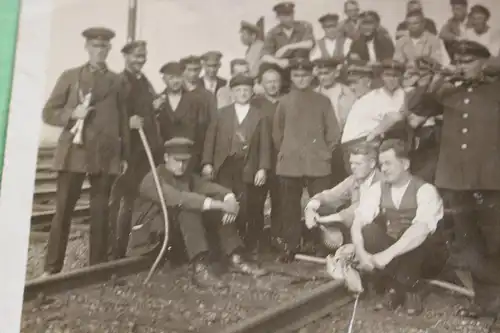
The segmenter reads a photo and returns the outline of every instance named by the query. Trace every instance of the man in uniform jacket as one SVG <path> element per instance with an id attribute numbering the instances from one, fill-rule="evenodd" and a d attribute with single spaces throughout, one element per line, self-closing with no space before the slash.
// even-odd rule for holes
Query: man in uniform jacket
<path id="1" fill-rule="evenodd" d="M 191 161 L 193 170 L 197 172 L 201 170 L 200 165 L 205 135 L 210 119 L 209 111 L 207 111 L 206 101 L 195 92 L 189 92 L 183 85 L 183 70 L 182 65 L 176 62 L 169 62 L 162 66 L 160 70 L 166 87 L 156 102 L 156 110 L 159 127 L 162 139 L 165 141 L 178 136 L 188 138 L 194 142 Z"/>
<path id="2" fill-rule="evenodd" d="M 291 76 L 293 87 L 290 93 L 282 97 L 278 105 L 274 118 L 272 135 L 275 147 L 278 151 L 276 173 L 280 177 L 282 202 L 280 215 L 284 228 L 282 237 L 285 241 L 284 252 L 280 259 L 287 261 L 291 260 L 294 254 L 298 252 L 302 235 L 301 210 L 301 199 L 304 186 L 306 186 L 310 196 L 322 191 L 331 187 L 331 169 L 332 154 L 340 138 L 340 129 L 331 103 L 328 97 L 314 91 L 311 86 L 313 65 L 309 60 L 301 58 L 291 60 Z"/>
<path id="3" fill-rule="evenodd" d="M 88 175 L 91 186 L 90 195 L 91 227 L 90 238 L 89 264 L 93 265 L 107 261 L 108 251 L 108 203 L 111 187 L 115 178 L 124 167 L 129 155 L 129 120 L 125 104 L 120 76 L 109 70 L 105 62 L 111 46 L 110 41 L 116 34 L 107 28 L 96 27 L 85 30 L 82 34 L 86 39 L 85 48 L 89 55 L 89 61 L 84 65 L 64 71 L 58 80 L 43 110 L 43 119 L 45 123 L 63 128 L 55 154 L 53 168 L 58 172 L 56 202 L 56 213 L 52 222 L 44 270 L 48 274 L 60 272 L 63 266 L 73 210 L 80 195 L 83 182 Z M 81 144 L 73 143 L 74 137 L 71 130 L 74 125 L 83 121 L 83 140 Z"/>
<path id="4" fill-rule="evenodd" d="M 463 79 L 438 90 L 436 97 L 442 106 L 443 124 L 435 180 L 436 186 L 445 191 L 453 213 L 455 239 L 451 261 L 456 267 L 468 270 L 472 276 L 476 302 L 468 309 L 460 311 L 461 315 L 474 317 L 484 315 L 497 316 L 500 311 L 500 232 L 500 172 L 500 156 L 499 152 L 500 142 L 500 82 L 497 77 L 489 80 L 482 74 L 482 68 L 491 56 L 489 50 L 484 46 L 474 41 L 462 40 L 454 45 L 453 53 L 458 70 L 463 73 Z"/>
<path id="5" fill-rule="evenodd" d="M 265 186 L 267 173 L 271 166 L 271 139 L 268 118 L 254 105 L 250 103 L 253 92 L 253 79 L 247 76 L 239 75 L 230 79 L 230 84 L 234 97 L 234 103 L 219 110 L 218 114 L 212 121 L 207 131 L 203 154 L 203 175 L 208 178 L 213 178 L 221 185 L 231 189 L 242 203 L 243 209 L 237 221 L 237 225 L 246 243 L 248 250 L 253 250 L 256 246 L 261 237 L 264 220 L 262 202 L 266 194 Z"/>
<path id="6" fill-rule="evenodd" d="M 215 96 L 216 96 L 219 89 L 227 84 L 227 80 L 220 77 L 218 75 L 219 70 L 221 66 L 221 62 L 222 54 L 218 51 L 209 51 L 202 55 L 201 57 L 204 74 L 200 81 L 201 84 L 204 88 Z"/>
<path id="7" fill-rule="evenodd" d="M 234 194 L 231 190 L 202 178 L 198 175 L 190 173 L 187 169 L 191 155 L 190 149 L 194 143 L 189 139 L 176 137 L 166 142 L 165 147 L 164 163 L 157 168 L 165 203 L 168 208 L 169 220 L 180 229 L 187 251 L 188 256 L 193 266 L 191 271 L 193 282 L 203 287 L 225 288 L 226 286 L 209 264 L 209 248 L 204 224 L 205 212 L 214 212 L 217 217 L 215 221 L 211 221 L 206 227 L 216 229 L 225 255 L 229 257 L 230 265 L 239 271 L 256 276 L 266 273 L 256 265 L 245 259 L 243 255 L 243 244 L 233 223 L 239 213 L 239 205 Z M 159 197 L 152 171 L 144 179 L 140 187 L 141 197 L 159 205 Z"/>
<path id="8" fill-rule="evenodd" d="M 361 270 L 370 272 L 376 269 L 372 277 L 374 282 L 380 279 L 385 285 L 387 301 L 382 305 L 388 306 L 390 310 L 395 310 L 397 306 L 403 305 L 408 315 L 419 315 L 422 311 L 422 280 L 432 276 L 441 270 L 446 258 L 438 258 L 444 253 L 439 231 L 443 214 L 443 202 L 436 188 L 414 176 L 409 171 L 410 165 L 408 151 L 405 143 L 397 139 L 390 139 L 383 142 L 379 150 L 379 162 L 383 178 L 381 182 L 375 184 L 362 196 L 355 212 L 351 232 L 352 239 Z"/>
<path id="9" fill-rule="evenodd" d="M 123 177 L 125 187 L 121 189 L 121 195 L 124 199 L 118 216 L 116 228 L 116 240 L 113 252 L 115 258 L 122 258 L 126 253 L 132 221 L 132 214 L 135 200 L 138 194 L 138 188 L 142 179 L 146 175 L 150 168 L 143 144 L 136 129 L 142 127 L 157 164 L 162 159 L 163 145 L 160 137 L 153 105 L 156 94 L 150 82 L 142 72 L 147 56 L 147 46 L 145 41 L 133 41 L 125 45 L 121 50 L 125 60 L 125 69 L 120 75 L 125 93 L 128 114 L 132 131 L 130 135 L 130 155 L 128 160 L 126 173 Z"/>

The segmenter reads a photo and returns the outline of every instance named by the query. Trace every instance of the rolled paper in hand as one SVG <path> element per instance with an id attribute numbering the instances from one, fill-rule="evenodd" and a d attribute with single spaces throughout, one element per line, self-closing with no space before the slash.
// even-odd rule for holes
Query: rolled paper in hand
<path id="1" fill-rule="evenodd" d="M 75 124 L 70 130 L 70 134 L 71 132 L 74 136 L 72 140 L 73 144 L 82 145 L 83 143 L 83 131 L 85 123 L 85 119 L 78 119 Z M 90 107 L 91 93 L 90 91 L 85 97 L 82 103 L 82 105 L 86 108 Z"/>

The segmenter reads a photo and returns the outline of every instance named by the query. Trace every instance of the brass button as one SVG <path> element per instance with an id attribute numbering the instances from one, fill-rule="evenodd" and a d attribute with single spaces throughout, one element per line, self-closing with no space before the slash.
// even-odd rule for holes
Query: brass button
<path id="1" fill-rule="evenodd" d="M 471 88 L 470 86 L 468 89 L 467 87 L 467 92 L 472 92 L 473 90 L 472 86 Z"/>
<path id="2" fill-rule="evenodd" d="M 464 119 L 467 119 L 468 117 L 468 113 L 464 113 L 463 116 Z"/>
<path id="3" fill-rule="evenodd" d="M 467 149 L 467 144 L 462 144 L 461 147 L 462 151 L 463 150 Z"/>
<path id="4" fill-rule="evenodd" d="M 466 98 L 464 101 L 465 104 L 469 104 L 470 103 L 470 99 Z"/>
<path id="5" fill-rule="evenodd" d="M 463 128 L 462 130 L 462 134 L 463 132 L 464 134 L 468 132 L 468 129 L 467 128 Z"/>

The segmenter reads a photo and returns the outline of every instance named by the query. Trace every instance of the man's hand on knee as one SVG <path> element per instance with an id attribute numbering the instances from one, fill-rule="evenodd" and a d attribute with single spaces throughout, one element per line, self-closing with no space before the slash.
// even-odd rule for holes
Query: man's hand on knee
<path id="1" fill-rule="evenodd" d="M 320 206 L 320 202 L 317 200 L 313 199 L 309 201 L 304 210 L 305 223 L 308 229 L 311 229 L 317 226 L 317 221 L 319 218 L 317 211 L 318 210 Z"/>

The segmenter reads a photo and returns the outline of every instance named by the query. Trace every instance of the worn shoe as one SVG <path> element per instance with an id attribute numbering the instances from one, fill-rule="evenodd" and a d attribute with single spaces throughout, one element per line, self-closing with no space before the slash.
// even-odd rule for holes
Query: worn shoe
<path id="1" fill-rule="evenodd" d="M 405 294 L 396 290 L 397 289 L 391 288 L 385 294 L 382 300 L 375 305 L 375 310 L 380 310 L 385 309 L 390 310 L 394 310 L 400 306 L 404 304 L 405 298 Z"/>
<path id="2" fill-rule="evenodd" d="M 196 285 L 203 288 L 226 289 L 227 287 L 226 283 L 219 278 L 208 265 L 206 262 L 200 260 L 194 263 L 192 269 L 193 269 L 192 274 L 192 282 Z"/>
<path id="3" fill-rule="evenodd" d="M 457 313 L 457 316 L 462 317 L 473 319 L 486 318 L 498 318 L 499 314 L 497 311 L 492 311 L 485 309 L 477 304 L 474 303 L 470 305 L 471 306 L 461 308 Z"/>
<path id="4" fill-rule="evenodd" d="M 244 259 L 241 255 L 237 254 L 233 254 L 230 258 L 231 265 L 237 270 L 245 274 L 252 275 L 256 277 L 262 276 L 266 274 L 267 272 L 263 269 L 261 268 L 257 265 L 251 262 Z"/>
<path id="5" fill-rule="evenodd" d="M 420 315 L 423 311 L 423 306 L 422 299 L 420 294 L 415 292 L 406 292 L 405 295 L 405 308 L 407 315 L 412 316 L 416 316 Z"/>

